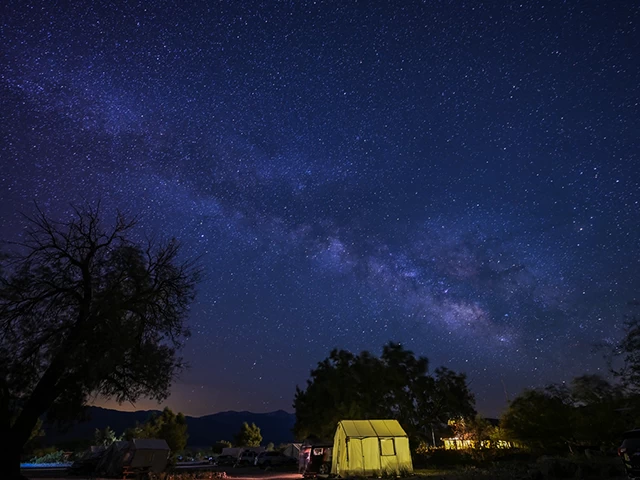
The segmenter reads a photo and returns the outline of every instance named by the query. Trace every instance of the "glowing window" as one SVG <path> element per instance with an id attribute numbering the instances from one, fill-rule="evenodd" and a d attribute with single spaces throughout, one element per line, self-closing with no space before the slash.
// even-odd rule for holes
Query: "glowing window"
<path id="1" fill-rule="evenodd" d="M 386 439 L 381 438 L 380 441 L 380 454 L 383 456 L 392 456 L 396 455 L 394 439 L 390 438 Z"/>

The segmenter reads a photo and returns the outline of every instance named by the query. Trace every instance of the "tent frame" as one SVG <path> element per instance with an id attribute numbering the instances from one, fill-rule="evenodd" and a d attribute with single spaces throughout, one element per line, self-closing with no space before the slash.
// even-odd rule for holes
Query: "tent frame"
<path id="1" fill-rule="evenodd" d="M 410 451 L 408 437 L 396 420 L 342 420 L 338 424 L 334 438 L 333 455 L 331 473 L 341 477 L 364 476 L 398 475 L 412 472 L 413 468 Z"/>

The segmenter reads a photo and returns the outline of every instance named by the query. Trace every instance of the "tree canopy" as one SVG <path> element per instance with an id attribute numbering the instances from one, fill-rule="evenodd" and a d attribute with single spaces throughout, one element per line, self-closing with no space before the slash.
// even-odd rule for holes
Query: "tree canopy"
<path id="1" fill-rule="evenodd" d="M 165 407 L 161 413 L 155 413 L 143 424 L 127 430 L 124 435 L 126 439 L 143 438 L 149 438 L 164 439 L 171 450 L 171 455 L 173 459 L 186 448 L 188 437 L 187 425 L 185 416 L 181 413 L 175 414 L 170 408 Z"/>
<path id="2" fill-rule="evenodd" d="M 465 375 L 442 367 L 436 369 L 432 375 L 428 370 L 428 360 L 424 357 L 418 357 L 398 344 L 390 343 L 384 346 L 382 354 L 379 358 L 366 351 L 356 355 L 344 350 L 335 350 L 312 371 L 304 391 L 297 386 L 294 403 L 296 418 L 294 432 L 298 440 L 314 436 L 327 440 L 332 439 L 338 421 L 345 419 L 362 419 L 385 418 L 397 419 L 411 437 L 430 441 L 434 430 L 440 431 L 450 418 L 475 416 L 474 398 L 468 387 Z"/>
<path id="3" fill-rule="evenodd" d="M 108 426 L 103 429 L 96 428 L 94 434 L 93 445 L 97 446 L 101 446 L 108 447 L 120 439 L 112 429 Z"/>
<path id="4" fill-rule="evenodd" d="M 185 366 L 179 352 L 188 333 L 185 322 L 189 306 L 194 297 L 198 271 L 193 264 L 179 261 L 179 245 L 174 239 L 164 243 L 138 242 L 134 233 L 135 223 L 118 214 L 112 222 L 104 222 L 98 208 L 74 209 L 72 216 L 61 222 L 53 221 L 40 211 L 31 219 L 19 242 L 9 244 L 12 248 L 3 255 L 0 267 L 0 437 L 12 439 L 11 447 L 0 452 L 0 460 L 10 469 L 9 478 L 19 477 L 19 456 L 38 420 L 46 412 L 50 419 L 61 421 L 74 419 L 90 397 L 97 394 L 123 402 L 134 402 L 141 397 L 165 399 L 174 376 Z"/>
<path id="5" fill-rule="evenodd" d="M 236 446 L 241 447 L 256 447 L 261 445 L 262 439 L 260 428 L 254 423 L 250 425 L 246 422 L 244 422 L 235 438 L 235 442 Z"/>
<path id="6" fill-rule="evenodd" d="M 612 447 L 619 442 L 621 433 L 629 427 L 631 417 L 636 417 L 635 398 L 627 394 L 621 385 L 616 385 L 597 375 L 584 375 L 574 379 L 569 385 L 550 385 L 545 388 L 526 390 L 511 402 L 501 419 L 501 425 L 511 439 L 517 440 L 532 448 L 544 451 L 563 451 L 571 450 L 575 447 Z"/>
<path id="7" fill-rule="evenodd" d="M 228 448 L 232 446 L 232 442 L 225 440 L 218 440 L 212 447 L 212 453 L 216 454 L 220 454 L 224 448 Z"/>
<path id="8" fill-rule="evenodd" d="M 620 380 L 622 385 L 629 391 L 635 394 L 640 394 L 640 317 L 636 316 L 628 319 L 625 323 L 624 335 L 620 341 L 614 345 L 608 357 L 613 374 Z M 634 306 L 637 306 L 634 302 Z"/>

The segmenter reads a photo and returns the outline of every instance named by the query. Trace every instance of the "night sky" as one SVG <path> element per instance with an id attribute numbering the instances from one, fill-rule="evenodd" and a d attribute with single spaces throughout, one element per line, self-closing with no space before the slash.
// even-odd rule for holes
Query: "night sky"
<path id="1" fill-rule="evenodd" d="M 142 216 L 140 230 L 163 237 L 176 236 L 183 244 L 184 259 L 199 256 L 206 272 L 189 320 L 193 334 L 184 352 L 192 368 L 179 379 L 167 404 L 193 416 L 224 410 L 290 411 L 296 384 L 304 385 L 310 370 L 335 347 L 380 354 L 383 343 L 393 340 L 430 359 L 432 368 L 442 365 L 468 374 L 480 413 L 496 415 L 521 389 L 607 370 L 593 344 L 619 338 L 629 302 L 640 293 L 640 8 L 636 1 L 396 1 L 236 1 L 74 2 L 72 7 L 50 2 L 8 1 L 1 21 L 0 230 L 4 239 L 17 239 L 24 223 L 18 212 L 32 213 L 34 201 L 55 218 L 69 218 L 69 204 L 101 200 L 105 213 L 119 209 Z M 142 401 L 135 408 L 149 408 L 156 404 Z"/>

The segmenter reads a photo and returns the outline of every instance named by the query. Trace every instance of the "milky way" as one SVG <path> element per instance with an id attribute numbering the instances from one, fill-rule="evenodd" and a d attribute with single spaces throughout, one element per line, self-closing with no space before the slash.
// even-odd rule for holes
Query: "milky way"
<path id="1" fill-rule="evenodd" d="M 524 387 L 566 380 L 585 372 L 605 372 L 605 365 L 593 344 L 615 340 L 640 286 L 640 103 L 640 10 L 635 2 L 538 2 L 280 2 L 77 2 L 66 8 L 10 0 L 3 23 L 0 225 L 4 238 L 17 238 L 34 201 L 57 219 L 70 215 L 69 204 L 101 201 L 106 213 L 118 209 L 141 215 L 141 231 L 181 240 L 185 257 L 200 257 L 206 274 L 189 319 L 193 334 L 184 352 L 192 367 L 177 383 L 168 404 L 193 415 L 228 409 L 290 410 L 296 384 L 303 385 L 311 368 L 335 347 L 377 352 L 391 339 L 441 365 L 467 372 L 481 412 L 495 415 Z"/>

